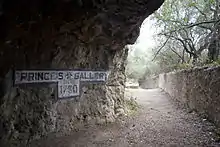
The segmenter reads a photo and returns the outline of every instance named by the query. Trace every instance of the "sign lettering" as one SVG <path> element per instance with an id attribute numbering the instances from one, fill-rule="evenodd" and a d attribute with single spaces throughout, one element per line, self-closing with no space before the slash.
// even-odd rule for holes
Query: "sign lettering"
<path id="1" fill-rule="evenodd" d="M 54 71 L 32 70 L 17 70 L 16 72 L 15 70 L 14 80 L 14 84 L 17 85 L 23 84 L 38 83 L 52 83 L 56 82 L 58 85 L 58 97 L 60 98 L 64 98 L 78 96 L 80 95 L 80 83 L 81 81 L 86 82 L 106 82 L 108 77 L 108 72 L 104 71 L 58 71 Z"/>

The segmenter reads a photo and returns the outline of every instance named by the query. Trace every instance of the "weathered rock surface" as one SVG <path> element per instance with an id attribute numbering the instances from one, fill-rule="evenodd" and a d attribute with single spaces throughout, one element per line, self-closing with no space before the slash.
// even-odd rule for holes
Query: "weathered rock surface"
<path id="1" fill-rule="evenodd" d="M 40 138 L 52 132 L 59 132 L 66 133 L 76 128 L 85 122 L 94 122 L 99 123 L 112 122 L 124 106 L 124 95 L 125 69 L 124 64 L 127 54 L 127 49 L 123 46 L 133 43 L 136 39 L 139 32 L 139 28 L 143 20 L 154 11 L 159 8 L 164 0 L 110 0 L 106 1 L 90 0 L 65 0 L 65 2 L 60 0 L 16 0 L 8 0 L 3 2 L 0 19 L 2 25 L 0 29 L 0 79 L 1 83 L 0 100 L 0 112 L 1 116 L 0 125 L 0 135 L 1 143 L 7 143 L 2 146 L 18 146 L 18 144 L 25 144 L 34 139 Z M 59 69 L 63 69 L 106 70 L 110 71 L 109 79 L 105 85 L 97 85 L 84 83 L 82 87 L 82 95 L 74 99 L 57 100 L 55 94 L 56 89 L 54 85 L 38 86 L 12 87 L 11 71 L 14 69 Z"/>
<path id="2" fill-rule="evenodd" d="M 163 89 L 168 93 L 170 94 L 173 99 L 178 101 L 184 106 L 189 108 L 193 111 L 195 111 L 212 121 L 219 127 L 220 125 L 220 77 L 219 79 L 220 71 L 220 67 L 203 67 L 199 68 L 196 68 L 188 70 L 184 70 L 176 72 L 173 72 L 165 74 L 161 74 L 159 77 L 159 87 Z"/>

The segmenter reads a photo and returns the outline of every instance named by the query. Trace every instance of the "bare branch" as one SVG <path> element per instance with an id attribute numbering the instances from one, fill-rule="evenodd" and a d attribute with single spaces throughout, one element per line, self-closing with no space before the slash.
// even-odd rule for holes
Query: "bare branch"
<path id="1" fill-rule="evenodd" d="M 156 57 L 159 53 L 164 47 L 166 45 L 169 40 L 171 36 L 171 34 L 166 40 L 163 45 L 159 48 L 154 57 L 152 60 L 153 61 L 154 61 Z"/>
<path id="2" fill-rule="evenodd" d="M 195 5 L 196 6 L 192 6 L 194 7 L 204 16 L 207 21 L 207 15 Z"/>
<path id="3" fill-rule="evenodd" d="M 179 53 L 172 48 L 171 47 L 171 51 L 175 53 L 183 62 L 184 60 L 180 54 L 179 56 Z"/>
<path id="4" fill-rule="evenodd" d="M 191 55 L 196 56 L 195 53 L 194 54 L 191 50 L 190 52 L 189 49 L 188 49 L 186 44 L 186 40 L 183 40 L 179 38 L 174 36 L 170 36 L 170 37 L 175 39 L 181 43 L 184 48 L 184 51 L 185 49 L 187 53 Z"/>
<path id="5" fill-rule="evenodd" d="M 192 24 L 188 25 L 184 25 L 185 27 L 180 28 L 176 30 L 172 30 L 172 31 L 164 33 L 162 34 L 170 34 L 174 32 L 177 32 L 182 30 L 191 28 L 196 26 L 201 27 L 205 27 L 200 25 L 204 24 L 217 23 L 219 23 L 220 21 L 220 19 L 216 20 L 214 20 L 202 22 Z M 162 35 L 160 32 L 158 35 Z M 205 28 L 207 28 L 206 26 Z"/>

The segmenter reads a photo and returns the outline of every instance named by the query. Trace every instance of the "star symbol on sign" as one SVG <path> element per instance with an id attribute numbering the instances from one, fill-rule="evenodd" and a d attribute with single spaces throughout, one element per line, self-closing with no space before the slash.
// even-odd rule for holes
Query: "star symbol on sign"
<path id="1" fill-rule="evenodd" d="M 72 75 L 70 72 L 67 72 L 66 77 L 66 79 L 71 79 Z"/>

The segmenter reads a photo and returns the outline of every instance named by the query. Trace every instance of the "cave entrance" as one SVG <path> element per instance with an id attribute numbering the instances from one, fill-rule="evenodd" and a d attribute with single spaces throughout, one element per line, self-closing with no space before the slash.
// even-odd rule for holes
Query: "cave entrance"
<path id="1" fill-rule="evenodd" d="M 0 3 L 0 21 L 1 25 L 0 32 L 0 96 L 1 100 L 0 107 L 1 117 L 0 126 L 4 126 L 4 128 L 0 127 L 0 143 L 7 144 L 2 146 L 23 146 L 36 139 L 54 133 L 62 132 L 63 135 L 88 122 L 99 124 L 103 124 L 109 122 L 114 122 L 116 117 L 125 113 L 123 100 L 124 96 L 124 61 L 126 55 L 123 48 L 126 44 L 133 43 L 137 36 L 140 22 L 160 7 L 164 0 L 154 0 L 132 1 L 122 0 L 118 1 L 80 0 L 19 0 L 2 0 Z M 105 85 L 102 85 L 103 80 L 106 80 L 104 74 L 100 74 L 101 80 L 95 79 L 90 82 L 82 81 L 79 87 L 79 81 L 73 81 L 73 77 L 72 70 L 75 71 L 81 70 L 86 71 L 110 71 Z M 32 82 L 36 79 L 41 79 L 46 80 L 48 86 L 16 86 L 14 82 L 13 72 L 18 70 L 27 71 L 27 76 Z M 35 75 L 40 70 L 47 70 L 44 74 L 39 77 Z M 67 99 L 63 99 L 62 103 L 58 98 L 59 92 L 62 97 L 71 96 Z M 66 73 L 66 78 L 68 82 L 62 77 L 62 73 Z M 58 70 L 62 70 L 61 75 L 56 76 Z M 30 73 L 30 70 L 38 71 Z M 72 72 L 64 72 L 65 69 Z M 93 81 L 98 84 L 90 84 Z M 73 97 L 76 93 L 78 98 Z M 58 76 L 62 78 L 52 78 Z"/>

